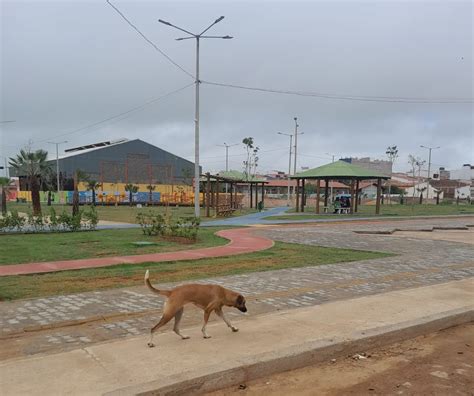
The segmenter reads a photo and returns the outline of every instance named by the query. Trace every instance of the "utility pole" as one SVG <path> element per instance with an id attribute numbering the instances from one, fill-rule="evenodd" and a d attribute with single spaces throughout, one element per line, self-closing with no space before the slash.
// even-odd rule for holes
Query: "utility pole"
<path id="1" fill-rule="evenodd" d="M 226 167 L 225 169 L 227 173 L 229 171 L 228 166 L 228 151 L 229 147 L 232 147 L 238 145 L 238 144 L 239 143 L 235 144 L 228 145 L 225 141 L 223 145 L 216 145 L 220 147 L 225 147 L 226 151 Z M 227 195 L 228 189 L 228 183 L 225 184 L 226 193 Z"/>
<path id="2" fill-rule="evenodd" d="M 195 217 L 200 217 L 200 187 L 199 182 L 200 178 L 199 157 L 199 103 L 199 86 L 201 82 L 199 76 L 199 47 L 200 39 L 204 38 L 231 39 L 234 38 L 228 35 L 224 36 L 204 36 L 203 34 L 209 30 L 213 26 L 224 19 L 224 15 L 217 19 L 208 27 L 199 34 L 195 34 L 163 20 L 159 19 L 159 22 L 168 26 L 173 27 L 189 35 L 184 37 L 178 38 L 175 40 L 180 41 L 190 39 L 196 39 L 196 65 L 195 88 L 195 173 L 194 178 L 195 190 L 194 197 Z"/>
<path id="3" fill-rule="evenodd" d="M 333 187 L 331 184 L 330 191 L 331 197 L 330 201 L 332 204 L 333 200 Z M 332 163 L 334 163 L 335 157 L 335 155 L 334 154 L 326 153 L 326 155 L 332 156 Z"/>
<path id="4" fill-rule="evenodd" d="M 289 154 L 289 161 L 288 180 L 288 184 L 287 201 L 287 205 L 289 208 L 290 204 L 290 197 L 291 199 L 290 192 L 290 187 L 291 181 L 290 177 L 291 173 L 291 166 L 292 146 L 292 141 L 293 135 L 291 134 L 284 133 L 278 132 L 278 134 L 288 136 L 290 137 Z"/>
<path id="5" fill-rule="evenodd" d="M 296 175 L 297 171 L 297 142 L 298 128 L 297 117 L 294 117 L 295 125 L 295 130 L 294 134 L 295 138 L 294 153 L 294 175 Z"/>
<path id="6" fill-rule="evenodd" d="M 60 142 L 48 142 L 48 143 L 56 145 L 56 169 L 57 187 L 58 199 L 60 202 L 60 185 L 59 166 L 59 145 L 67 143 L 67 141 L 62 141 Z"/>
<path id="7" fill-rule="evenodd" d="M 435 147 L 429 147 L 421 145 L 419 146 L 422 148 L 424 148 L 429 150 L 428 170 L 428 176 L 427 181 L 428 179 L 427 186 L 427 198 L 429 198 L 430 177 L 431 163 L 431 154 L 432 150 L 441 148 L 439 147 L 441 146 Z"/>

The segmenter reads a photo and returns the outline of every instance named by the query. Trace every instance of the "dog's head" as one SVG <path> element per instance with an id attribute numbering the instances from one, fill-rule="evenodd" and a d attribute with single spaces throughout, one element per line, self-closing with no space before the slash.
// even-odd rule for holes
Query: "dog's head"
<path id="1" fill-rule="evenodd" d="M 246 303 L 245 298 L 241 295 L 239 294 L 236 299 L 234 306 L 242 312 L 247 312 Z"/>

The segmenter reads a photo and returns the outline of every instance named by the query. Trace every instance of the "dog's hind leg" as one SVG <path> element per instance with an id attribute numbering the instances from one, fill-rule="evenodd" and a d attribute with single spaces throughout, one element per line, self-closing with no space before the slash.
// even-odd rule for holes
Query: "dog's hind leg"
<path id="1" fill-rule="evenodd" d="M 215 311 L 217 315 L 223 319 L 223 320 L 227 325 L 233 332 L 237 332 L 238 330 L 238 328 L 234 327 L 231 323 L 225 316 L 223 311 L 221 310 L 223 309 L 216 309 Z"/>
<path id="2" fill-rule="evenodd" d="M 181 319 L 184 311 L 184 308 L 181 308 L 181 309 L 177 311 L 174 317 L 175 318 L 174 329 L 173 327 L 174 332 L 184 340 L 187 339 L 191 338 L 190 337 L 186 335 L 182 335 L 179 328 Z"/>

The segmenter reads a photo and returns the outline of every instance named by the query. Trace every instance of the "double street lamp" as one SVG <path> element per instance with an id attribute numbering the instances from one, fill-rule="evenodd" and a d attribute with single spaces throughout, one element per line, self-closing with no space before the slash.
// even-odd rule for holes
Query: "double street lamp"
<path id="1" fill-rule="evenodd" d="M 159 19 L 160 24 L 161 23 L 179 30 L 187 34 L 187 36 L 178 38 L 175 40 L 180 41 L 190 39 L 196 39 L 196 64 L 195 87 L 195 172 L 194 179 L 195 189 L 194 198 L 195 216 L 200 218 L 200 187 L 199 182 L 200 178 L 199 155 L 199 86 L 200 82 L 199 73 L 199 47 L 200 39 L 230 39 L 234 38 L 228 35 L 224 36 L 216 36 L 204 35 L 212 27 L 224 19 L 224 15 L 217 19 L 209 26 L 200 33 L 196 34 L 163 20 Z"/>

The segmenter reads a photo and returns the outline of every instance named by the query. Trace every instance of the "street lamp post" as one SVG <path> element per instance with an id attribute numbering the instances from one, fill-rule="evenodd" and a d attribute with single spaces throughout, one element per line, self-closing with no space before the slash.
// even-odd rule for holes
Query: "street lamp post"
<path id="1" fill-rule="evenodd" d="M 441 148 L 439 147 L 441 146 L 435 147 L 429 147 L 421 145 L 419 146 L 422 148 L 424 148 L 429 150 L 428 170 L 428 174 L 427 181 L 428 179 L 427 186 L 427 199 L 429 199 L 429 195 L 430 179 L 431 161 L 431 154 L 432 150 Z"/>
<path id="2" fill-rule="evenodd" d="M 289 162 L 288 179 L 288 183 L 287 202 L 287 206 L 290 206 L 290 187 L 291 181 L 290 177 L 291 173 L 291 159 L 292 145 L 292 141 L 293 135 L 280 132 L 278 132 L 278 134 L 288 136 L 290 137 L 289 154 Z"/>
<path id="3" fill-rule="evenodd" d="M 178 41 L 190 39 L 196 39 L 196 65 L 195 88 L 195 184 L 194 204 L 195 210 L 195 216 L 200 218 L 200 189 L 199 182 L 200 178 L 199 163 L 199 86 L 200 82 L 199 73 L 199 47 L 200 39 L 205 38 L 232 39 L 233 37 L 227 35 L 225 36 L 205 36 L 204 33 L 208 31 L 213 26 L 224 19 L 224 15 L 217 19 L 208 27 L 199 34 L 195 34 L 161 19 L 158 20 L 161 23 L 179 30 L 189 35 L 181 38 L 177 38 Z"/>
<path id="4" fill-rule="evenodd" d="M 238 145 L 238 144 L 239 143 L 235 144 L 228 145 L 225 141 L 223 145 L 216 145 L 220 147 L 225 147 L 226 151 L 226 167 L 225 169 L 227 173 L 228 171 L 228 151 L 229 147 L 232 147 Z M 226 191 L 226 195 L 228 191 L 228 183 L 226 183 L 225 185 Z"/>
<path id="5" fill-rule="evenodd" d="M 57 187 L 57 191 L 59 203 L 61 201 L 60 196 L 60 185 L 59 166 L 59 145 L 67 143 L 67 141 L 62 141 L 60 142 L 48 142 L 48 143 L 57 145 L 56 146 L 56 167 Z"/>
<path id="6" fill-rule="evenodd" d="M 331 184 L 330 190 L 331 198 L 330 202 L 332 203 L 333 201 L 333 187 Z M 332 163 L 334 163 L 335 156 L 334 154 L 326 153 L 326 155 L 332 156 Z"/>

